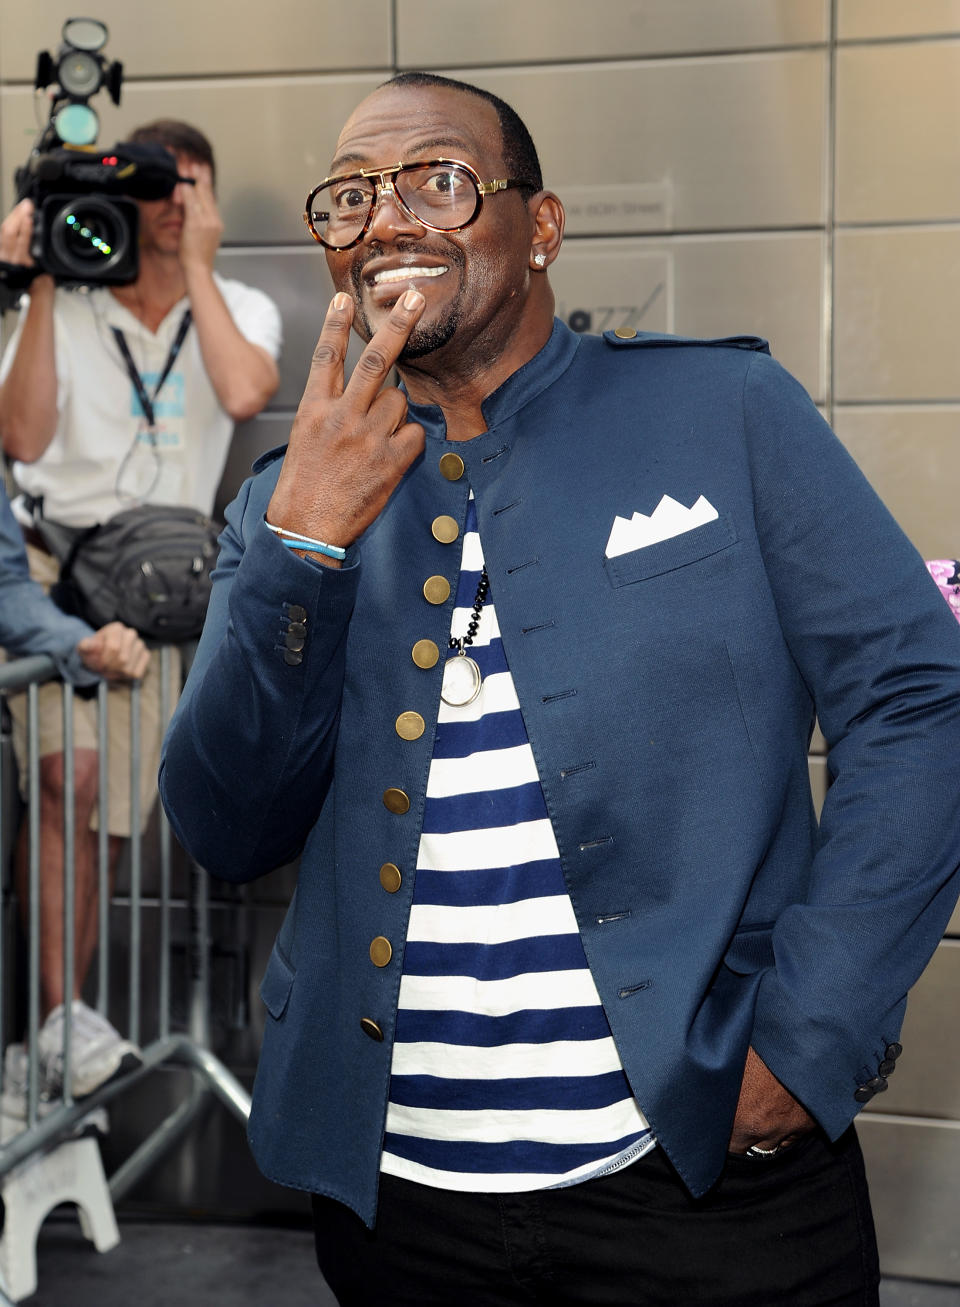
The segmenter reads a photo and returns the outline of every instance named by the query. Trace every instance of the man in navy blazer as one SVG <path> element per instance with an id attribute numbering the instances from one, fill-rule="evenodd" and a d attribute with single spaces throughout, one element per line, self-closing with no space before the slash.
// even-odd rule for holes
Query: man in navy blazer
<path id="1" fill-rule="evenodd" d="M 754 337 L 707 342 L 621 331 L 587 338 L 555 321 L 547 270 L 560 251 L 564 210 L 543 184 L 526 128 L 496 96 L 442 78 L 408 73 L 376 90 L 352 115 L 306 215 L 336 284 L 287 449 L 264 457 L 230 509 L 202 645 L 166 742 L 160 790 L 179 839 L 215 875 L 242 882 L 300 856 L 298 887 L 260 989 L 269 1015 L 249 1131 L 265 1173 L 313 1194 L 319 1262 L 340 1303 L 781 1303 L 877 1303 L 878 1260 L 853 1118 L 894 1072 L 906 995 L 939 941 L 957 897 L 960 833 L 960 634 L 922 563 L 802 391 Z M 534 775 L 515 791 L 539 803 L 561 890 L 522 896 L 497 869 L 463 870 L 509 786 L 485 735 L 510 721 Z M 590 982 L 599 998 L 493 1006 L 503 986 L 544 994 L 530 979 L 566 911 L 574 934 L 546 988 Z M 829 745 L 830 790 L 817 823 L 806 759 L 815 712 Z M 547 874 L 548 858 L 523 852 L 529 825 L 497 819 L 510 875 Z M 581 1001 L 603 1029 L 546 1033 Z M 490 982 L 480 973 L 506 941 L 521 962 Z M 343 368 L 351 324 L 367 344 L 348 383 Z M 456 933 L 482 913 L 484 937 Z M 505 661 L 495 677 L 486 660 L 495 645 Z"/>

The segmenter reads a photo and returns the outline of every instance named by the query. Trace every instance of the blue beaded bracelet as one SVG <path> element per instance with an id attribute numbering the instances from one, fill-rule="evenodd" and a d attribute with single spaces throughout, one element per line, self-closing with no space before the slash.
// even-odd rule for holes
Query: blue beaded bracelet
<path id="1" fill-rule="evenodd" d="M 280 542 L 289 549 L 296 549 L 316 553 L 339 560 L 344 560 L 346 556 L 346 549 L 303 537 L 295 537 L 289 538 L 283 537 Z"/>
<path id="2" fill-rule="evenodd" d="M 346 558 L 346 549 L 309 538 L 276 526 L 271 523 L 264 518 L 264 525 L 274 534 L 280 537 L 280 542 L 287 548 L 316 553 L 342 561 Z"/>

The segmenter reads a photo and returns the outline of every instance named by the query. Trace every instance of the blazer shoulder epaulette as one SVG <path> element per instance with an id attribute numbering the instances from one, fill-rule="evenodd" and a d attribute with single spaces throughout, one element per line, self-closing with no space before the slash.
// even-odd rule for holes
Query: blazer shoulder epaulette
<path id="1" fill-rule="evenodd" d="M 622 327 L 602 333 L 602 338 L 607 344 L 617 348 L 634 348 L 642 346 L 660 348 L 691 347 L 723 347 L 770 354 L 769 344 L 765 339 L 748 335 L 742 335 L 719 338 L 701 339 L 660 333 L 642 332 L 630 327 Z"/>

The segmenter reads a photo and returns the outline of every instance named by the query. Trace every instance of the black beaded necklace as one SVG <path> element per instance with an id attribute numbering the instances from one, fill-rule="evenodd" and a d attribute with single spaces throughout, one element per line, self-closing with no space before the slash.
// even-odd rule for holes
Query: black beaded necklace
<path id="1" fill-rule="evenodd" d="M 444 668 L 441 692 L 441 698 L 448 706 L 463 707 L 473 702 L 479 694 L 482 686 L 482 675 L 476 661 L 465 652 L 467 646 L 471 646 L 478 631 L 482 612 L 490 587 L 485 564 L 479 579 L 471 615 L 465 635 L 459 637 L 449 636 L 449 648 L 456 651 L 455 655 L 447 659 Z"/>

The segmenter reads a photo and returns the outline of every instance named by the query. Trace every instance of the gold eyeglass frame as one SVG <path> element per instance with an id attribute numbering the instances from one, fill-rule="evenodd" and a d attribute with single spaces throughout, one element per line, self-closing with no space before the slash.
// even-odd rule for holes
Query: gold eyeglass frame
<path id="1" fill-rule="evenodd" d="M 473 223 L 481 212 L 484 197 L 510 188 L 527 188 L 535 190 L 530 183 L 520 179 L 502 178 L 484 182 L 477 171 L 464 161 L 450 158 L 432 159 L 398 164 L 384 168 L 363 169 L 353 172 L 328 176 L 315 186 L 308 195 L 303 218 L 312 237 L 325 248 L 337 252 L 348 250 L 361 241 L 367 232 L 383 195 L 390 194 L 398 208 L 407 218 L 429 230 L 446 233 L 461 231 Z M 455 166 L 468 174 L 475 185 L 477 197 L 474 211 L 467 220 L 452 227 L 441 227 L 426 221 L 410 209 L 396 189 L 395 180 L 400 172 L 429 169 L 438 165 Z M 315 196 L 324 188 L 338 182 L 375 179 L 374 191 L 366 218 L 360 230 L 354 238 L 345 244 L 335 245 L 324 239 L 314 228 L 311 215 L 311 209 Z"/>

